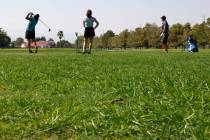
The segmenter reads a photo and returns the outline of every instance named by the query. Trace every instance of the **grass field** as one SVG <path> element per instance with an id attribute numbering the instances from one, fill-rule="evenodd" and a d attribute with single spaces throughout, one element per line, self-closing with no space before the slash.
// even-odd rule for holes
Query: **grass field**
<path id="1" fill-rule="evenodd" d="M 210 139 L 210 51 L 206 50 L 196 54 L 187 53 L 179 51 L 174 51 L 167 54 L 162 51 L 143 51 L 111 52 L 95 52 L 91 55 L 77 54 L 74 50 L 64 49 L 48 49 L 40 50 L 39 54 L 29 54 L 24 50 L 8 50 L 2 49 L 0 52 L 0 139 L 83 139 L 87 140 L 102 139 L 204 139 Z"/>

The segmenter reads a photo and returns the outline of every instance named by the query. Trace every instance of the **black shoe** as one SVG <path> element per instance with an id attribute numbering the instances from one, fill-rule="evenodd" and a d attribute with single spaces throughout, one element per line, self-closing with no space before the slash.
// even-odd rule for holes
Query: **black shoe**
<path id="1" fill-rule="evenodd" d="M 86 54 L 86 52 L 83 52 L 83 54 Z"/>
<path id="2" fill-rule="evenodd" d="M 35 53 L 31 50 L 29 50 L 29 53 Z"/>
<path id="3" fill-rule="evenodd" d="M 91 54 L 91 52 L 88 52 L 88 54 Z"/>

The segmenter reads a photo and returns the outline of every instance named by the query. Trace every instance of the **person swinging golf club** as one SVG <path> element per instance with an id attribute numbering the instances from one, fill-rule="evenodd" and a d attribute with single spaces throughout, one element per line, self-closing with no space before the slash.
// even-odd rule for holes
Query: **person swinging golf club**
<path id="1" fill-rule="evenodd" d="M 34 15 L 31 11 L 26 17 L 26 20 L 29 20 L 28 26 L 27 26 L 25 38 L 27 39 L 28 43 L 28 45 L 29 53 L 33 53 L 33 51 L 31 49 L 31 43 L 34 42 L 36 50 L 35 51 L 36 54 L 38 51 L 38 47 L 36 46 L 35 35 L 35 27 L 37 24 L 39 20 L 40 15 L 38 14 Z"/>
<path id="2" fill-rule="evenodd" d="M 161 18 L 162 22 L 162 29 L 161 38 L 162 48 L 165 48 L 165 50 L 168 54 L 168 43 L 167 45 L 169 34 L 169 25 L 166 19 L 166 16 L 162 16 Z"/>
<path id="3" fill-rule="evenodd" d="M 91 54 L 91 52 L 93 41 L 95 34 L 95 30 L 99 25 L 99 23 L 97 19 L 93 17 L 92 16 L 92 10 L 88 9 L 90 10 L 87 10 L 86 16 L 87 16 L 83 22 L 83 25 L 85 29 L 84 34 L 84 38 L 83 51 L 84 55 L 86 53 Z M 93 27 L 94 25 L 94 23 L 96 23 L 95 27 Z"/>

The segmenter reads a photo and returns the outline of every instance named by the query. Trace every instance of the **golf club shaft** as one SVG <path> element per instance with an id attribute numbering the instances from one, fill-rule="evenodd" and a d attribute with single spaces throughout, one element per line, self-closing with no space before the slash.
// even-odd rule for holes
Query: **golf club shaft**
<path id="1" fill-rule="evenodd" d="M 40 22 L 48 28 L 50 29 L 50 27 L 44 22 L 40 19 L 39 20 Z"/>

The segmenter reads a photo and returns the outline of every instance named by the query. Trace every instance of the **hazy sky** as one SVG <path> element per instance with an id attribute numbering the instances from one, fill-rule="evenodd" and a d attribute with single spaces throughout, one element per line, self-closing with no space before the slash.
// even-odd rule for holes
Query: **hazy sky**
<path id="1" fill-rule="evenodd" d="M 93 10 L 93 15 L 100 21 L 100 25 L 96 32 L 97 36 L 111 28 L 116 34 L 127 28 L 130 30 L 140 26 L 144 26 L 146 22 L 161 24 L 160 17 L 163 15 L 167 15 L 169 24 L 173 24 L 178 22 L 183 23 L 190 22 L 194 24 L 202 21 L 204 14 L 206 17 L 210 17 L 210 0 L 30 0 L 0 0 L 1 5 L 0 12 L 0 27 L 6 30 L 9 35 L 13 40 L 19 37 L 25 37 L 25 30 L 28 22 L 25 19 L 26 14 L 31 11 L 35 13 L 39 13 L 41 15 L 41 19 L 45 21 L 52 28 L 52 32 L 50 34 L 48 31 L 40 22 L 36 28 L 36 36 L 46 36 L 47 38 L 51 37 L 57 40 L 57 33 L 59 30 L 63 30 L 66 39 L 72 42 L 75 38 L 74 33 L 79 31 L 79 34 L 83 34 L 82 20 L 84 19 L 86 11 L 89 8 Z"/>

